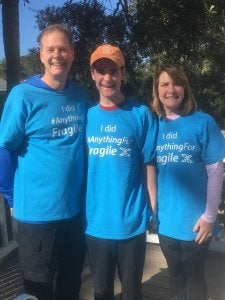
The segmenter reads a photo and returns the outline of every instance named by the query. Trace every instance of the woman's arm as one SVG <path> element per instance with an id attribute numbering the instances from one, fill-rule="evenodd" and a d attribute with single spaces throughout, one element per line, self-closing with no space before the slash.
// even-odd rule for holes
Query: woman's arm
<path id="1" fill-rule="evenodd" d="M 198 234 L 195 241 L 199 243 L 203 242 L 211 236 L 215 220 L 217 216 L 218 212 L 218 207 L 220 202 L 222 189 L 223 179 L 223 162 L 217 162 L 210 165 L 206 165 L 206 168 L 208 177 L 207 184 L 207 196 L 206 207 L 205 211 L 195 225 L 194 229 Z"/>

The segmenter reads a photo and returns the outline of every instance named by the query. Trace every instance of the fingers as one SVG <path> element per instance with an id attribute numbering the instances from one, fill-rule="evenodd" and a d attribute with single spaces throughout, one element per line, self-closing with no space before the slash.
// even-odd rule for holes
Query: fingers
<path id="1" fill-rule="evenodd" d="M 196 223 L 193 230 L 196 232 L 197 232 L 197 236 L 195 240 L 196 242 L 200 244 L 206 241 L 211 238 L 213 229 L 213 223 L 209 223 L 204 220 L 205 219 L 200 218 Z"/>
<path id="2" fill-rule="evenodd" d="M 210 232 L 206 232 L 202 233 L 204 232 L 199 232 L 195 240 L 196 242 L 200 244 L 204 242 L 205 242 L 212 237 L 212 233 Z"/>
<path id="3" fill-rule="evenodd" d="M 194 227 L 193 230 L 194 232 L 198 232 L 198 231 L 200 227 L 201 226 L 197 223 L 199 222 L 197 222 Z"/>

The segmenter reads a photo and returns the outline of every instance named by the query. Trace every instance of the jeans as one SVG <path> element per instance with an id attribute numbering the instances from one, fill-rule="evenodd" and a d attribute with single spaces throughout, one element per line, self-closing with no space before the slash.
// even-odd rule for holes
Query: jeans
<path id="1" fill-rule="evenodd" d="M 210 241 L 209 240 L 201 244 L 199 244 L 194 241 L 185 241 L 179 240 L 165 236 L 159 234 L 159 239 L 161 248 L 167 262 L 169 274 L 169 287 L 171 296 L 171 300 L 207 300 L 207 290 L 204 275 L 204 271 L 207 257 L 208 249 Z"/>

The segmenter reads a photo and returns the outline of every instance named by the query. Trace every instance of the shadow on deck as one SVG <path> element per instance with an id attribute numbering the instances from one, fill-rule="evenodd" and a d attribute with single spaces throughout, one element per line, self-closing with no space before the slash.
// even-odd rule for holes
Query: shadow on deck
<path id="1" fill-rule="evenodd" d="M 168 299 L 168 276 L 166 263 L 164 258 L 158 245 L 149 243 L 147 245 L 146 259 L 143 280 L 143 300 L 164 300 Z M 23 288 L 22 279 L 19 271 L 18 258 L 18 253 L 16 249 L 8 258 L 0 262 L 0 300 L 13 300 L 15 296 L 23 292 Z M 208 288 L 208 297 L 212 300 L 225 300 L 225 253 L 210 251 L 206 268 L 206 277 Z M 83 272 L 83 281 L 81 293 L 81 300 L 89 300 L 93 299 L 93 287 L 89 267 L 86 265 Z M 120 286 L 118 278 L 115 279 L 115 286 L 116 300 L 119 300 Z"/>

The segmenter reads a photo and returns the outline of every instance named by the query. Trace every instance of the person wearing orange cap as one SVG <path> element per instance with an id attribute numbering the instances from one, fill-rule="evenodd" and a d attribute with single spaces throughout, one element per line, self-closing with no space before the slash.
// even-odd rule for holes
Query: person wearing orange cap
<path id="1" fill-rule="evenodd" d="M 155 200 L 156 196 L 154 160 L 157 125 L 155 119 L 146 106 L 133 99 L 127 99 L 121 91 L 121 84 L 126 74 L 124 57 L 120 49 L 111 45 L 106 44 L 98 47 L 92 54 L 90 60 L 92 78 L 99 92 L 99 103 L 89 109 L 87 122 L 88 168 L 86 210 L 86 236 L 91 270 L 94 282 L 94 300 L 114 300 L 114 282 L 115 272 L 117 267 L 121 282 L 122 300 L 142 300 L 141 283 L 142 279 L 146 245 L 146 230 L 148 226 L 151 214 L 156 212 Z"/>

